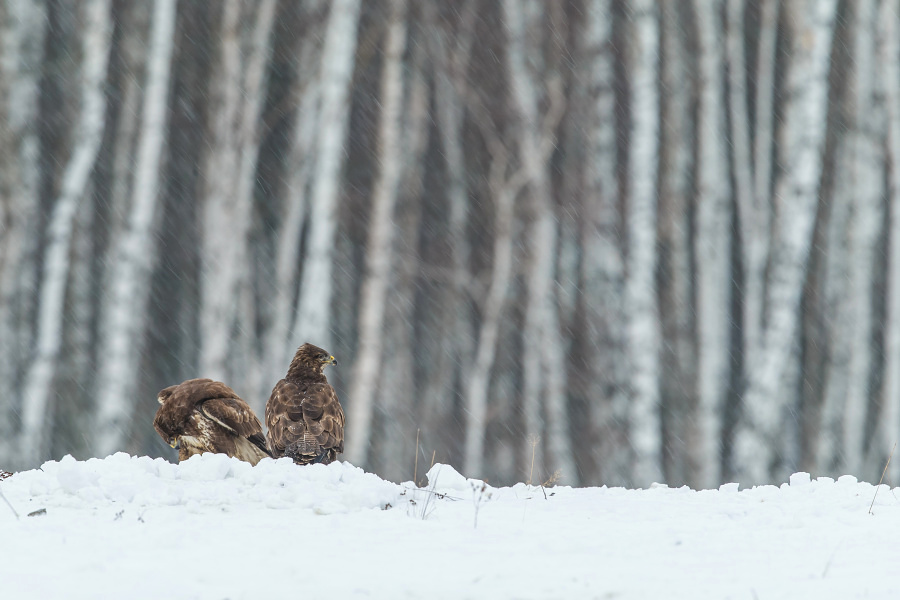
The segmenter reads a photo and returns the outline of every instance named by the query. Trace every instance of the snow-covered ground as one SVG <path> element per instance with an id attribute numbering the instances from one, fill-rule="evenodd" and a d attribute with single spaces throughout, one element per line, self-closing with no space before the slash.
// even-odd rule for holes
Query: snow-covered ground
<path id="1" fill-rule="evenodd" d="M 543 488 L 523 485 L 497 489 L 463 478 L 448 465 L 435 465 L 428 474 L 428 488 L 388 482 L 345 463 L 297 467 L 286 460 L 265 460 L 255 467 L 221 455 L 196 456 L 177 466 L 161 460 L 118 454 L 102 460 L 48 462 L 39 470 L 19 473 L 0 483 L 0 490 L 20 515 L 19 520 L 0 499 L 0 599 L 121 599 L 400 598 L 567 598 L 697 598 L 795 599 L 900 598 L 900 490 L 882 486 L 869 513 L 876 487 L 847 476 L 835 481 L 796 473 L 787 484 L 739 491 L 734 483 L 717 490 L 588 488 Z"/>

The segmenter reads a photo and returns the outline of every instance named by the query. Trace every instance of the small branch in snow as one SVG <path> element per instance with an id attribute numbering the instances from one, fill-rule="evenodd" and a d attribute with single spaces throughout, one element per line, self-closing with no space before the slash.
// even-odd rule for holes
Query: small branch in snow
<path id="1" fill-rule="evenodd" d="M 20 519 L 19 515 L 12 505 L 5 496 L 2 491 L 2 489 L 0 489 L 0 499 L 1 497 L 13 513 L 18 521 L 19 517 Z"/>
<path id="2" fill-rule="evenodd" d="M 417 428 L 416 445 L 414 471 L 413 483 L 418 485 L 417 480 L 417 468 L 419 448 L 419 439 L 420 429 Z"/>
<path id="3" fill-rule="evenodd" d="M 892 456 L 897 444 L 896 441 L 894 445 L 888 458 L 881 477 L 875 491 L 872 502 L 870 505 L 869 514 L 873 514 L 872 510 L 874 505 L 875 500 L 877 497 L 878 490 L 883 481 L 889 465 L 891 461 Z"/>
<path id="4" fill-rule="evenodd" d="M 530 473 L 527 485 L 531 486 L 533 479 L 533 473 L 535 457 L 536 447 L 540 441 L 540 436 L 533 436 L 529 439 L 532 449 L 532 456 Z"/>
<path id="5" fill-rule="evenodd" d="M 487 483 L 482 481 L 480 486 L 475 482 L 470 482 L 473 492 L 474 516 L 474 521 L 473 528 L 477 529 L 477 521 L 480 508 L 483 501 L 491 499 L 492 493 L 487 491 Z"/>

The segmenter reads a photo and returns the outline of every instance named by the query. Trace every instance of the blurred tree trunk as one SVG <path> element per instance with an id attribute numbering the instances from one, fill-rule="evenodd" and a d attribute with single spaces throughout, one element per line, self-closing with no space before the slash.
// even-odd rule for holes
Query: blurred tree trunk
<path id="1" fill-rule="evenodd" d="M 754 124 L 754 184 L 752 205 L 739 201 L 742 242 L 742 257 L 744 276 L 744 291 L 742 296 L 744 309 L 742 326 L 744 342 L 744 364 L 749 365 L 757 361 L 761 348 L 764 319 L 766 272 L 769 257 L 772 222 L 772 163 L 775 114 L 776 62 L 776 48 L 778 33 L 778 17 L 780 0 L 762 0 L 760 10 L 760 30 L 757 55 Z M 740 115 L 736 113 L 731 118 L 738 119 Z"/>
<path id="2" fill-rule="evenodd" d="M 667 4 L 661 22 L 661 86 L 666 92 L 661 99 L 662 128 L 660 134 L 660 185 L 658 231 L 660 319 L 663 343 L 661 348 L 660 369 L 661 416 L 664 435 L 664 466 L 667 482 L 672 485 L 689 484 L 694 485 L 698 468 L 696 450 L 690 451 L 685 444 L 697 440 L 698 414 L 696 314 L 694 304 L 691 221 L 692 175 L 695 168 L 694 116 L 691 88 L 683 83 L 691 80 L 690 66 L 692 57 L 688 49 L 690 34 L 689 12 L 684 10 L 684 4 Z M 622 322 L 613 314 L 609 317 L 616 326 Z M 616 435 L 619 429 L 613 425 L 607 435 Z M 607 354 L 603 343 L 599 354 Z"/>
<path id="3" fill-rule="evenodd" d="M 690 482 L 693 487 L 712 487 L 719 481 L 718 462 L 721 428 L 721 415 L 729 380 L 729 354 L 731 270 L 731 238 L 732 216 L 728 179 L 724 101 L 723 62 L 724 39 L 720 23 L 722 3 L 708 0 L 696 0 L 694 4 L 700 51 L 699 77 L 697 195 L 695 215 L 695 250 L 697 257 L 696 301 L 698 337 L 698 406 L 687 443 L 689 461 L 695 470 L 691 475 Z"/>
<path id="4" fill-rule="evenodd" d="M 853 126 L 850 133 L 852 164 L 850 172 L 853 207 L 850 254 L 849 258 L 852 266 L 849 288 L 852 329 L 848 342 L 850 353 L 847 404 L 844 422 L 843 472 L 862 474 L 866 444 L 865 436 L 866 420 L 870 403 L 873 368 L 873 324 L 875 264 L 878 257 L 883 220 L 883 166 L 884 121 L 876 75 L 875 31 L 877 26 L 876 0 L 860 0 L 854 4 L 854 74 L 852 86 Z"/>
<path id="5" fill-rule="evenodd" d="M 779 158 L 785 170 L 778 176 L 775 187 L 776 215 L 766 285 L 766 320 L 761 339 L 761 352 L 751 358 L 742 415 L 737 428 L 734 449 L 735 473 L 744 484 L 768 481 L 780 424 L 791 392 L 781 387 L 788 362 L 798 359 L 792 352 L 798 329 L 800 301 L 809 254 L 817 205 L 819 180 L 822 172 L 822 148 L 825 133 L 830 49 L 836 9 L 836 0 L 818 0 L 814 2 L 793 2 L 785 7 L 790 34 L 791 52 L 785 75 L 785 104 Z"/>
<path id="6" fill-rule="evenodd" d="M 383 363 L 381 369 L 383 376 L 379 385 L 379 404 L 383 416 L 377 462 L 384 466 L 379 470 L 388 480 L 401 481 L 410 477 L 411 462 L 415 464 L 413 429 L 417 429 L 414 417 L 416 395 L 415 372 L 416 351 L 414 322 L 411 318 L 411 309 L 415 304 L 418 258 L 418 233 L 421 219 L 424 166 L 423 161 L 429 139 L 428 112 L 431 99 L 426 67 L 427 53 L 420 38 L 423 30 L 420 26 L 414 43 L 409 43 L 412 53 L 407 106 L 403 126 L 403 176 L 398 192 L 398 204 L 396 212 L 395 261 L 394 285 L 389 289 L 385 315 L 385 347 L 391 348 L 391 358 Z M 425 471 L 427 458 L 421 446 L 419 460 Z"/>
<path id="7" fill-rule="evenodd" d="M 219 63 L 211 84 L 213 108 L 209 120 L 211 144 L 204 167 L 205 183 L 202 194 L 203 235 L 202 239 L 200 375 L 207 377 L 229 380 L 231 385 L 239 389 L 248 386 L 247 378 L 254 372 L 253 366 L 245 363 L 241 369 L 230 368 L 229 358 L 233 358 L 232 335 L 239 320 L 238 309 L 249 264 L 247 242 L 252 211 L 259 142 L 260 115 L 267 88 L 266 74 L 271 50 L 271 33 L 275 12 L 275 0 L 263 0 L 257 7 L 238 0 L 230 0 L 224 4 L 221 27 Z M 252 14 L 251 26 L 244 22 Z"/>
<path id="8" fill-rule="evenodd" d="M 20 449 L 21 462 L 31 466 L 44 457 L 48 441 L 45 437 L 44 424 L 48 411 L 52 386 L 63 336 L 63 307 L 69 274 L 69 255 L 75 215 L 86 190 L 102 138 L 105 116 L 105 98 L 103 89 L 110 46 L 111 23 L 108 0 L 92 0 L 81 5 L 84 24 L 81 30 L 82 54 L 79 76 L 80 94 L 79 113 L 73 129 L 73 145 L 50 217 L 40 284 L 35 355 L 26 373 Z"/>
<path id="9" fill-rule="evenodd" d="M 392 0 L 382 67 L 378 155 L 380 164 L 380 171 L 372 193 L 372 213 L 370 218 L 365 257 L 365 272 L 361 287 L 359 303 L 359 330 L 358 347 L 349 396 L 347 424 L 348 430 L 346 454 L 347 460 L 360 466 L 368 465 L 372 423 L 373 401 L 378 384 L 385 306 L 391 276 L 394 213 L 403 166 L 402 135 L 402 112 L 404 96 L 403 57 L 406 45 L 407 29 L 406 0 Z"/>
<path id="10" fill-rule="evenodd" d="M 651 0 L 637 0 L 627 7 L 633 35 L 629 51 L 630 95 L 630 137 L 628 147 L 627 253 L 625 294 L 631 393 L 628 430 L 634 454 L 633 480 L 636 485 L 643 486 L 662 479 L 661 460 L 659 366 L 660 330 L 656 282 L 657 257 L 656 252 L 657 191 L 656 184 L 658 167 L 659 103 L 658 85 L 659 65 L 658 31 L 659 27 L 657 5 Z"/>
<path id="11" fill-rule="evenodd" d="M 30 285 L 35 267 L 32 248 L 37 245 L 37 216 L 40 206 L 39 182 L 40 178 L 37 114 L 40 70 L 46 26 L 46 8 L 43 2 L 11 1 L 0 6 L 0 139 L 0 456 L 5 457 L 10 468 L 21 466 L 14 462 L 14 444 L 20 406 L 21 374 L 27 364 L 25 358 L 30 349 L 31 323 L 26 307 L 32 303 Z"/>
<path id="12" fill-rule="evenodd" d="M 885 348 L 883 385 L 881 391 L 880 410 L 870 446 L 870 464 L 882 460 L 885 454 L 889 454 L 900 430 L 900 75 L 897 64 L 900 58 L 900 3 L 895 0 L 880 0 L 878 15 L 878 65 L 883 87 L 887 121 L 887 141 L 886 145 L 889 187 L 888 194 L 887 317 L 884 326 Z M 900 477 L 900 457 L 896 453 L 889 466 L 887 477 L 895 486 Z"/>
<path id="13" fill-rule="evenodd" d="M 440 421 L 446 419 L 456 400 L 457 380 L 463 381 L 471 375 L 473 348 L 473 318 L 468 287 L 472 277 L 470 265 L 471 247 L 467 229 L 469 216 L 469 196 L 464 147 L 465 98 L 469 91 L 467 77 L 477 8 L 475 0 L 465 0 L 460 6 L 452 8 L 458 15 L 458 21 L 451 25 L 447 8 L 439 9 L 437 3 L 428 4 L 426 12 L 432 32 L 428 39 L 435 73 L 435 116 L 446 174 L 447 240 L 449 247 L 449 285 L 443 286 L 438 305 L 439 326 L 446 336 L 439 346 L 435 370 L 423 395 L 425 422 L 424 440 L 428 443 L 446 445 L 439 430 L 446 428 Z M 472 439 L 485 424 L 472 420 L 479 415 L 467 412 L 463 465 L 469 464 Z M 474 477 L 477 471 L 471 471 L 464 467 L 465 474 Z"/>
<path id="14" fill-rule="evenodd" d="M 107 295 L 100 315 L 101 323 L 100 361 L 97 388 L 97 417 L 98 435 L 94 442 L 97 455 L 103 456 L 122 449 L 131 416 L 139 353 L 144 337 L 150 276 L 156 252 L 156 232 L 160 165 L 165 144 L 169 82 L 175 23 L 175 0 L 156 0 L 148 52 L 140 132 L 134 174 L 133 192 L 126 226 L 113 242 L 106 282 Z"/>
<path id="15" fill-rule="evenodd" d="M 598 449 L 594 451 L 595 481 L 620 486 L 628 481 L 630 468 L 626 436 L 622 426 L 627 422 L 628 388 L 626 364 L 623 359 L 626 346 L 623 303 L 624 265 L 620 203 L 617 174 L 616 105 L 613 36 L 613 15 L 610 0 L 590 0 L 579 42 L 583 67 L 587 106 L 582 130 L 586 152 L 583 170 L 583 212 L 581 220 L 581 309 L 584 315 L 584 330 L 575 333 L 583 338 L 586 383 L 584 392 L 589 406 L 590 429 Z"/>
<path id="16" fill-rule="evenodd" d="M 300 46 L 299 56 L 295 59 L 297 72 L 292 95 L 296 108 L 289 152 L 287 180 L 285 184 L 283 214 L 276 238 L 274 306 L 265 344 L 266 354 L 263 382 L 258 393 L 258 403 L 250 405 L 261 413 L 274 383 L 283 378 L 295 350 L 290 334 L 291 319 L 297 288 L 302 234 L 307 210 L 309 186 L 316 158 L 312 153 L 319 110 L 320 85 L 317 79 L 318 43 L 314 36 L 308 36 Z M 311 14 L 315 7 L 309 6 L 306 14 Z"/>
<path id="17" fill-rule="evenodd" d="M 524 169 L 520 169 L 511 176 L 507 174 L 509 159 L 508 153 L 503 143 L 488 120 L 486 112 L 476 108 L 474 117 L 485 140 L 490 157 L 488 188 L 494 211 L 493 251 L 490 279 L 477 333 L 475 356 L 464 391 L 467 418 L 464 463 L 464 472 L 471 477 L 484 477 L 484 452 L 489 414 L 489 387 L 496 356 L 503 309 L 506 303 L 510 280 L 513 270 L 513 224 L 516 198 L 528 179 Z"/>
<path id="18" fill-rule="evenodd" d="M 561 470 L 568 481 L 577 486 L 577 473 L 572 453 L 568 415 L 565 364 L 567 357 L 562 341 L 555 292 L 554 266 L 558 243 L 558 224 L 554 211 L 545 147 L 553 143 L 553 130 L 560 116 L 553 117 L 552 110 L 561 113 L 562 91 L 558 75 L 545 72 L 549 106 L 547 120 L 551 125 L 542 127 L 539 111 L 539 94 L 530 68 L 541 64 L 540 57 L 533 54 L 538 46 L 526 40 L 534 36 L 540 25 L 541 12 L 537 3 L 506 0 L 503 5 L 505 22 L 508 28 L 507 62 L 512 107 L 517 117 L 519 157 L 529 176 L 530 207 L 529 242 L 529 263 L 527 267 L 527 294 L 523 335 L 523 405 L 527 433 L 533 442 L 543 432 L 542 409 L 546 418 L 547 447 L 554 470 Z M 534 466 L 537 473 L 544 473 L 545 462 L 541 452 L 536 452 Z M 526 443 L 523 454 L 531 455 L 531 443 Z"/>
<path id="19" fill-rule="evenodd" d="M 360 0 L 333 0 L 325 34 L 320 70 L 320 111 L 315 149 L 317 161 L 311 196 L 309 231 L 292 336 L 296 346 L 308 341 L 327 348 L 331 342 L 332 265 L 344 152 L 343 147 L 349 116 L 348 98 L 354 67 L 360 6 Z"/>

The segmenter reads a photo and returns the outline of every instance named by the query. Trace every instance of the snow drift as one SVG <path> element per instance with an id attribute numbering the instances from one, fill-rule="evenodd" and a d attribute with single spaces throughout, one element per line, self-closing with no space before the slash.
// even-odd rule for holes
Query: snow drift
<path id="1" fill-rule="evenodd" d="M 21 517 L 0 504 L 0 597 L 5 598 L 260 598 L 264 597 L 459 598 L 895 598 L 900 596 L 896 567 L 900 554 L 900 490 L 858 482 L 852 477 L 811 479 L 807 473 L 794 474 L 788 483 L 739 491 L 736 483 L 702 491 L 654 485 L 650 489 L 541 487 L 522 484 L 498 489 L 464 477 L 448 465 L 434 465 L 424 487 L 389 482 L 346 463 L 297 467 L 287 460 L 265 459 L 256 467 L 222 455 L 201 455 L 177 465 L 162 460 L 120 454 L 81 462 L 67 456 L 1 482 L 0 489 Z"/>

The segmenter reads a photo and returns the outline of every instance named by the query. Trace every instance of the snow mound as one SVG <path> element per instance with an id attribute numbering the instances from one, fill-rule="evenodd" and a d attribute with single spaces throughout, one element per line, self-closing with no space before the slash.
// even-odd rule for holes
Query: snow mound
<path id="1" fill-rule="evenodd" d="M 796 472 L 786 483 L 742 489 L 735 483 L 700 491 L 655 484 L 645 489 L 548 487 L 522 484 L 495 488 L 438 463 L 427 472 L 428 485 L 394 484 L 346 463 L 298 467 L 286 459 L 261 461 L 256 467 L 221 455 L 198 455 L 183 463 L 120 454 L 80 462 L 68 456 L 0 482 L 0 488 L 19 518 L 0 501 L 0 547 L 9 549 L 0 561 L 0 599 L 45 598 L 156 600 L 161 597 L 245 600 L 301 594 L 345 598 L 510 598 L 662 598 L 692 600 L 731 598 L 900 599 L 895 573 L 900 525 L 900 488 L 877 487 L 848 475 L 835 479 Z"/>
<path id="2" fill-rule="evenodd" d="M 381 508 L 397 500 L 399 487 L 346 462 L 298 467 L 288 459 L 265 459 L 256 466 L 221 454 L 196 455 L 177 465 L 160 458 L 138 457 L 118 453 L 103 459 L 76 460 L 68 455 L 57 461 L 45 462 L 40 469 L 19 473 L 4 484 L 4 490 L 10 498 L 25 495 L 43 507 L 100 508 L 107 505 L 130 504 L 140 506 L 186 506 L 190 509 L 213 506 L 223 507 L 260 505 L 274 509 L 310 509 L 320 514 L 341 513 L 370 508 Z"/>

